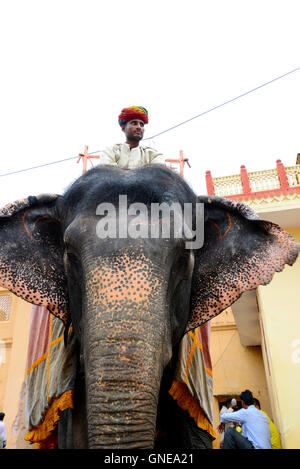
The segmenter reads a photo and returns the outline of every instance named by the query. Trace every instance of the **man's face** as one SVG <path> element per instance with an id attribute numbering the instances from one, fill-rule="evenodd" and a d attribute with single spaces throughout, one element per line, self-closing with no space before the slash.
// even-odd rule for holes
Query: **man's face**
<path id="1" fill-rule="evenodd" d="M 133 141 L 138 142 L 143 138 L 144 132 L 144 125 L 145 125 L 143 121 L 138 119 L 136 119 L 130 121 L 126 123 L 122 130 L 123 130 L 126 136 L 127 141 Z"/>

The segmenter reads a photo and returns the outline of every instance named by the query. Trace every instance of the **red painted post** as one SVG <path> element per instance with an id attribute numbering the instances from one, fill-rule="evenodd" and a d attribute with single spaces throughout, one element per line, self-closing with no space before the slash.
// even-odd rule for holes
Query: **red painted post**
<path id="1" fill-rule="evenodd" d="M 184 151 L 180 150 L 180 154 L 179 159 L 166 159 L 165 162 L 168 163 L 172 164 L 173 163 L 177 165 L 178 163 L 179 165 L 179 172 L 181 177 L 185 176 L 184 175 L 184 166 L 186 162 L 190 168 L 189 159 L 183 157 L 183 152 Z M 175 169 L 175 167 L 170 166 L 170 169 Z"/>
<path id="2" fill-rule="evenodd" d="M 212 176 L 210 171 L 206 171 L 206 182 L 207 194 L 210 195 L 214 196 L 215 195 L 213 181 Z"/>
<path id="3" fill-rule="evenodd" d="M 100 155 L 89 155 L 88 152 L 88 146 L 85 146 L 84 153 L 81 153 L 78 155 L 79 157 L 77 161 L 78 164 L 80 160 L 82 157 L 83 163 L 83 175 L 87 170 L 87 161 L 90 160 L 90 161 L 93 167 L 93 165 L 91 160 L 92 158 L 97 159 L 101 158 L 100 157 Z"/>
<path id="4" fill-rule="evenodd" d="M 180 156 L 179 160 L 180 170 L 180 176 L 183 177 L 184 173 L 184 166 L 185 162 L 183 158 L 183 152 L 184 151 L 180 150 Z"/>
<path id="5" fill-rule="evenodd" d="M 240 169 L 240 172 L 243 189 L 243 193 L 248 196 L 251 192 L 251 188 L 250 187 L 248 174 L 246 169 L 245 165 L 242 165 Z"/>
<path id="6" fill-rule="evenodd" d="M 281 189 L 285 190 L 289 188 L 289 185 L 284 166 L 281 161 L 280 159 L 276 161 L 277 171 L 278 176 L 280 183 Z"/>

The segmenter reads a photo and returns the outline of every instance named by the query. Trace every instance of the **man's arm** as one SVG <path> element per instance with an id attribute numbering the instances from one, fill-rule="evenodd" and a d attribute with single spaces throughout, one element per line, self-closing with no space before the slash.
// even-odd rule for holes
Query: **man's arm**
<path id="1" fill-rule="evenodd" d="M 229 413 L 225 413 L 220 416 L 220 420 L 221 424 L 224 423 L 234 422 L 238 422 L 243 423 L 245 420 L 245 409 L 240 409 L 240 410 L 235 412 Z"/>
<path id="2" fill-rule="evenodd" d="M 149 148 L 150 152 L 150 163 L 153 164 L 165 164 L 165 156 L 161 153 L 157 152 L 156 150 L 152 149 Z"/>
<path id="3" fill-rule="evenodd" d="M 165 164 L 165 158 L 163 154 L 158 153 L 153 159 L 152 158 L 151 164 Z"/>
<path id="4" fill-rule="evenodd" d="M 118 166 L 117 161 L 116 154 L 116 150 L 115 152 L 114 147 L 110 148 L 105 148 L 101 153 L 99 163 L 104 165 L 105 164 L 116 166 Z"/>
<path id="5" fill-rule="evenodd" d="M 218 429 L 219 433 L 223 433 L 225 429 L 225 425 L 224 423 L 220 423 L 218 427 L 217 426 L 217 431 Z"/>

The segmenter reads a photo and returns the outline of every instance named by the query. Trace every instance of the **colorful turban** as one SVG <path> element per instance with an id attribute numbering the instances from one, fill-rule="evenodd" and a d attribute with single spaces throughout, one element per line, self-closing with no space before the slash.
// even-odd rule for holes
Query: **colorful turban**
<path id="1" fill-rule="evenodd" d="M 126 108 L 122 109 L 121 113 L 119 116 L 119 124 L 121 127 L 127 123 L 128 122 L 135 119 L 139 119 L 142 120 L 146 125 L 148 122 L 148 112 L 144 107 L 138 106 L 133 106 Z"/>

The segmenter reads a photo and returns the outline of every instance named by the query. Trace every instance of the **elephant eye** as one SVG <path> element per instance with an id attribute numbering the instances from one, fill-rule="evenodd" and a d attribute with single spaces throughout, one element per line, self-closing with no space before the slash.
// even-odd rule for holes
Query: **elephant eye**
<path id="1" fill-rule="evenodd" d="M 181 273 L 182 276 L 185 280 L 185 278 L 189 278 L 190 274 L 190 270 L 193 266 L 193 254 L 189 251 L 184 251 L 186 252 L 180 254 L 176 260 L 176 261 L 173 267 L 177 270 L 177 273 Z"/>
<path id="2" fill-rule="evenodd" d="M 76 254 L 72 251 L 69 251 L 69 249 L 66 253 L 67 259 L 69 262 L 74 263 L 79 263 L 79 260 Z"/>

